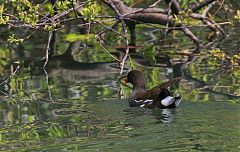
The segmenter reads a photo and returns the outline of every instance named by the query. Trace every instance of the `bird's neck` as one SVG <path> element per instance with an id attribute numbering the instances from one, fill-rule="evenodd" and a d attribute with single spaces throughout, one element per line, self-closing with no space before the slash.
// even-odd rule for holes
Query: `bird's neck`
<path id="1" fill-rule="evenodd" d="M 133 91 L 145 91 L 145 85 L 144 84 L 142 85 L 134 85 L 133 87 Z"/>
<path id="2" fill-rule="evenodd" d="M 132 84 L 133 86 L 133 90 L 140 91 L 146 90 L 145 89 L 145 80 L 142 76 L 142 78 L 135 79 Z"/>

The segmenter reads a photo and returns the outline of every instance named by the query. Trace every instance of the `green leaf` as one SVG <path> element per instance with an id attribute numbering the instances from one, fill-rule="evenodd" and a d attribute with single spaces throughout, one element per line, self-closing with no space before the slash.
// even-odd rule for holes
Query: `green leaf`
<path id="1" fill-rule="evenodd" d="M 88 40 L 89 39 L 94 38 L 94 34 L 76 34 L 70 33 L 72 34 L 67 34 L 64 39 L 67 41 L 71 42 L 80 41 Z"/>

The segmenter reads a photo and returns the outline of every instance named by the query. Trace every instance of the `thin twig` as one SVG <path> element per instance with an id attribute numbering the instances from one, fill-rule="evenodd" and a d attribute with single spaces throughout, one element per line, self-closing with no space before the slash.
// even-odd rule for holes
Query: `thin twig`
<path id="1" fill-rule="evenodd" d="M 48 77 L 49 77 L 47 72 L 45 68 L 43 66 L 43 70 L 45 74 L 45 77 L 47 85 L 49 98 L 51 101 L 51 102 L 55 102 L 54 101 L 52 98 L 52 94 L 50 88 L 49 81 Z"/>
<path id="2" fill-rule="evenodd" d="M 10 78 L 11 79 L 14 75 L 15 76 L 16 73 L 20 67 L 19 65 L 18 65 L 14 72 L 4 81 L 1 83 L 0 82 L 0 86 L 3 85 L 3 84 L 8 82 Z"/>
<path id="3" fill-rule="evenodd" d="M 15 76 L 20 67 L 20 65 L 18 65 L 12 74 L 4 81 L 0 83 L 0 86 L 6 83 L 8 83 L 9 80 Z M 14 100 L 16 103 L 16 100 L 14 99 L 8 94 L 0 90 L 1 94 L 2 93 L 8 97 L 12 100 Z"/>
<path id="4" fill-rule="evenodd" d="M 7 97 L 14 101 L 16 104 L 17 101 L 8 94 L 7 93 L 0 90 L 0 92 L 6 96 Z"/>
<path id="5" fill-rule="evenodd" d="M 70 14 L 69 13 L 82 7 L 88 3 L 88 1 L 86 1 L 86 2 L 80 5 L 78 4 L 73 8 L 71 8 L 65 11 L 60 14 L 58 14 L 52 17 L 52 20 L 55 20 L 60 18 L 61 17 L 65 16 L 66 14 Z"/>
<path id="6" fill-rule="evenodd" d="M 109 0 L 110 4 L 114 10 L 117 15 L 119 20 L 120 20 L 122 24 L 122 28 L 124 33 L 124 36 L 126 40 L 126 49 L 125 54 L 123 58 L 121 63 L 120 64 L 120 70 L 121 68 L 120 72 L 120 75 L 122 75 L 126 59 L 127 59 L 129 52 L 129 44 L 127 31 L 125 21 L 124 23 L 123 17 L 119 11 L 116 7 L 114 3 L 113 4 L 112 0 Z"/>
<path id="7" fill-rule="evenodd" d="M 153 4 L 148 6 L 149 7 L 144 8 L 140 8 L 136 10 L 135 10 L 123 15 L 123 17 L 124 17 L 128 15 L 137 13 L 146 9 L 149 8 L 155 7 L 156 5 L 162 1 L 163 0 L 159 0 L 157 1 Z"/>
<path id="8" fill-rule="evenodd" d="M 100 31 L 97 35 L 100 35 L 104 33 L 109 30 L 110 30 L 118 34 L 119 35 L 124 37 L 124 35 L 117 31 L 112 28 L 115 27 L 119 22 L 118 21 L 114 23 L 111 27 L 109 27 L 105 25 L 101 22 L 99 21 L 95 21 L 97 22 L 103 26 L 104 26 L 104 29 Z"/>
<path id="9" fill-rule="evenodd" d="M 47 64 L 49 59 L 49 51 L 53 51 L 51 50 L 50 49 L 50 44 L 52 39 L 53 33 L 53 31 L 49 31 L 48 41 L 47 46 L 45 53 L 45 61 L 44 66 L 45 68 Z"/>
<path id="10" fill-rule="evenodd" d="M 98 36 L 96 37 L 99 39 L 99 43 L 100 45 L 107 54 L 108 54 L 114 59 L 118 62 L 120 62 L 120 60 L 111 54 L 103 45 L 101 38 Z"/>
<path id="11" fill-rule="evenodd" d="M 163 39 L 166 37 L 169 30 L 169 22 L 171 14 L 171 10 L 172 0 L 168 5 L 168 17 L 167 15 L 168 20 L 166 26 L 164 35 Z"/>

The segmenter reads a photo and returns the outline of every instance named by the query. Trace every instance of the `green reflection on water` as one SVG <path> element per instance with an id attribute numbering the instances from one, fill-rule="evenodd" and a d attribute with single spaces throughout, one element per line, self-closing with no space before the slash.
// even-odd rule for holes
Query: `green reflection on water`
<path id="1" fill-rule="evenodd" d="M 79 108 L 79 104 L 68 105 L 63 108 L 55 102 L 55 109 L 49 108 L 45 110 L 56 113 L 50 119 L 42 117 L 38 120 L 32 123 L 21 124 L 17 125 L 7 126 L 1 129 L 1 149 L 36 150 L 43 150 L 54 151 L 66 149 L 71 150 L 94 151 L 98 150 L 103 151 L 110 151 L 114 149 L 118 151 L 129 151 L 133 150 L 142 151 L 174 151 L 192 151 L 196 150 L 205 151 L 239 151 L 238 143 L 240 136 L 239 110 L 240 106 L 235 104 L 217 103 L 212 102 L 202 103 L 191 102 L 185 100 L 178 109 L 159 110 L 159 109 L 150 110 L 139 108 L 129 108 L 125 100 L 107 100 L 105 101 L 98 101 L 100 104 L 92 103 L 87 104 L 83 109 Z"/>

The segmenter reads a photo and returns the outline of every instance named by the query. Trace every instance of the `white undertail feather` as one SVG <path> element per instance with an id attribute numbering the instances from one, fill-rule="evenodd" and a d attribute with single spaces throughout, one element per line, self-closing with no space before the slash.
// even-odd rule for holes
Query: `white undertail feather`
<path id="1" fill-rule="evenodd" d="M 168 106 L 174 103 L 176 107 L 177 106 L 180 104 L 182 98 L 180 97 L 176 97 L 168 96 L 161 101 L 162 105 L 167 106 Z"/>
<path id="2" fill-rule="evenodd" d="M 162 105 L 167 106 L 168 106 L 174 103 L 175 99 L 175 98 L 171 96 L 168 96 L 161 101 Z"/>

